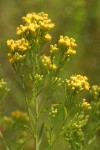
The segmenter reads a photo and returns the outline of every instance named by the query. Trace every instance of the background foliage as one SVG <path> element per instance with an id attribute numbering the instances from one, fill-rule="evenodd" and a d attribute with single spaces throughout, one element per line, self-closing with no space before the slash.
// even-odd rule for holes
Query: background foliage
<path id="1" fill-rule="evenodd" d="M 49 16 L 55 24 L 57 26 L 52 30 L 53 40 L 51 40 L 55 43 L 60 35 L 67 35 L 76 39 L 78 45 L 77 50 L 77 54 L 69 63 L 65 69 L 65 71 L 69 75 L 74 74 L 78 74 L 80 73 L 87 76 L 89 78 L 89 82 L 92 84 L 99 84 L 100 80 L 100 58 L 99 60 L 100 54 L 100 43 L 99 39 L 100 35 L 100 0 L 95 0 L 97 1 L 91 0 L 75 0 L 77 1 L 69 0 L 34 0 L 7 0 L 1 0 L 0 3 L 0 58 L 0 76 L 6 78 L 4 79 L 8 82 L 10 89 L 11 87 L 11 91 L 5 102 L 5 111 L 4 113 L 8 114 L 13 110 L 19 107 L 22 109 L 26 109 L 24 107 L 23 101 L 23 97 L 21 94 L 21 90 L 17 84 L 15 80 L 15 73 L 11 65 L 8 61 L 7 55 L 8 51 L 6 44 L 7 39 L 12 38 L 10 37 L 16 38 L 15 32 L 16 28 L 21 22 L 21 17 L 26 15 L 26 13 L 31 12 L 40 12 L 42 11 L 49 14 Z M 46 45 L 45 50 L 47 50 L 48 46 L 47 47 Z"/>

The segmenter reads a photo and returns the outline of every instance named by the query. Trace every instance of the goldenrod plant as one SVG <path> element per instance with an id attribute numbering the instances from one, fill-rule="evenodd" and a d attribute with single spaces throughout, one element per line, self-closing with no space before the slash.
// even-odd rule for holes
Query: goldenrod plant
<path id="1" fill-rule="evenodd" d="M 100 128 L 100 85 L 96 85 L 91 87 L 86 76 L 78 74 L 74 74 L 68 78 L 64 78 L 61 73 L 65 66 L 68 62 L 70 60 L 71 56 L 76 54 L 76 49 L 77 45 L 75 39 L 65 36 L 61 35 L 58 40 L 57 44 L 51 44 L 47 53 L 44 49 L 45 44 L 51 41 L 52 37 L 49 32 L 55 25 L 44 12 L 38 13 L 33 12 L 27 14 L 24 18 L 22 16 L 23 24 L 17 27 L 17 31 L 18 39 L 16 40 L 11 39 L 7 41 L 7 45 L 10 49 L 8 55 L 9 61 L 14 69 L 17 75 L 17 81 L 22 89 L 24 97 L 23 102 L 26 106 L 26 112 L 19 110 L 14 111 L 8 116 L 2 115 L 2 123 L 4 127 L 4 131 L 0 131 L 1 138 L 7 150 L 24 150 L 28 142 L 32 139 L 32 150 L 54 150 L 55 146 L 60 138 L 65 141 L 66 149 L 67 150 L 68 147 L 73 150 L 88 150 L 90 144 L 94 141 L 97 132 Z M 13 137 L 9 140 L 12 142 L 7 142 L 5 133 L 8 128 L 12 131 Z M 88 98 L 84 98 L 82 93 L 86 92 L 89 93 Z M 2 87 L 2 83 L 0 83 L 0 94 L 5 92 Z M 55 92 L 59 91 L 59 88 L 61 91 L 60 96 L 54 96 Z M 2 94 L 1 94 L 0 99 L 1 99 Z"/>

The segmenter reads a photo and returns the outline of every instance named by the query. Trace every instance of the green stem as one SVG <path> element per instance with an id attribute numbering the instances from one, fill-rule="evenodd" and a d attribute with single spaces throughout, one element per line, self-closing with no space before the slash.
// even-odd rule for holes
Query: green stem
<path id="1" fill-rule="evenodd" d="M 39 145 L 38 132 L 38 113 L 39 115 L 38 109 L 38 105 L 37 92 L 37 82 L 34 81 L 34 91 L 33 89 L 34 93 L 34 97 L 32 98 L 34 98 L 35 106 L 35 132 L 34 130 L 35 134 L 35 150 L 39 150 Z M 35 52 L 34 65 L 34 76 L 37 72 L 38 66 L 38 47 L 36 47 Z M 33 76 L 33 78 L 34 78 L 34 77 Z"/>
<path id="2" fill-rule="evenodd" d="M 39 147 L 38 140 L 39 142 L 38 137 L 38 103 L 36 99 L 35 102 L 36 113 L 35 126 L 35 147 L 36 149 L 34 150 L 39 150 Z"/>
<path id="3" fill-rule="evenodd" d="M 28 96 L 25 97 L 27 108 L 28 114 L 31 127 L 31 131 L 32 129 L 31 134 L 32 132 L 34 137 L 34 129 L 32 119 L 33 116 L 32 115 L 29 104 L 27 97 Z"/>
<path id="4" fill-rule="evenodd" d="M 1 132 L 0 131 L 0 136 L 6 148 L 6 150 L 10 150 L 3 136 Z"/>
<path id="5" fill-rule="evenodd" d="M 53 130 L 52 123 L 52 118 L 51 116 L 50 123 L 50 133 L 49 131 L 50 137 L 49 146 L 49 150 L 53 149 L 52 148 L 52 128 Z"/>

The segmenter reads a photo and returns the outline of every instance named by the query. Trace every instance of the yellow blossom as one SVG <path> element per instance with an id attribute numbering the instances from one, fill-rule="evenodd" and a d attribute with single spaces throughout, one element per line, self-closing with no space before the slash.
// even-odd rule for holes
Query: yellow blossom
<path id="1" fill-rule="evenodd" d="M 56 64 L 50 64 L 50 66 L 49 66 L 51 70 L 56 70 L 57 68 Z"/>
<path id="2" fill-rule="evenodd" d="M 45 55 L 44 55 L 42 56 L 41 57 L 41 61 L 43 62 L 44 66 L 50 65 L 51 63 L 50 57 Z"/>
<path id="3" fill-rule="evenodd" d="M 48 41 L 50 41 L 52 37 L 51 36 L 50 34 L 46 34 L 45 36 L 45 40 Z"/>
<path id="4" fill-rule="evenodd" d="M 58 43 L 59 50 L 61 51 L 63 58 L 62 56 L 62 61 L 69 60 L 69 56 L 76 54 L 76 50 L 73 49 L 77 46 L 77 45 L 75 41 L 75 39 L 71 38 L 70 38 L 67 36 L 60 36 Z"/>
<path id="5" fill-rule="evenodd" d="M 16 62 L 17 60 L 21 60 L 25 58 L 25 53 L 24 55 L 25 51 L 26 51 L 30 49 L 30 46 L 28 41 L 23 38 L 22 39 L 16 40 L 12 40 L 12 39 L 7 41 L 8 48 L 9 46 L 10 48 L 10 52 L 8 53 L 9 61 L 12 63 Z"/>
<path id="6" fill-rule="evenodd" d="M 57 44 L 53 44 L 55 45 L 50 45 L 50 53 L 51 53 L 55 52 L 59 50 L 57 46 Z"/>
<path id="7" fill-rule="evenodd" d="M 48 69 L 54 70 L 58 68 L 57 67 L 56 64 L 52 64 L 51 61 L 50 56 L 42 55 L 41 58 L 41 60 L 44 66 Z"/>
<path id="8" fill-rule="evenodd" d="M 26 56 L 27 55 L 22 55 L 17 52 L 12 56 L 11 57 L 11 53 L 7 53 L 10 54 L 8 56 L 9 58 L 9 62 L 13 63 L 19 60 L 21 60 L 25 58 Z"/>
<path id="9" fill-rule="evenodd" d="M 14 110 L 11 114 L 14 119 L 17 120 L 29 121 L 29 119 L 28 115 L 24 112 L 17 110 L 15 112 Z"/>
<path id="10" fill-rule="evenodd" d="M 30 49 L 30 45 L 29 45 L 28 41 L 27 41 L 23 38 L 18 40 L 14 40 L 10 39 L 12 40 L 7 40 L 7 46 L 10 47 L 11 50 L 14 51 L 16 50 L 21 51 L 25 51 L 29 49 Z"/>
<path id="11" fill-rule="evenodd" d="M 78 45 L 75 43 L 75 39 L 71 38 L 70 38 L 67 36 L 63 37 L 65 36 L 60 36 L 60 38 L 58 42 L 58 44 L 66 47 L 76 47 Z"/>
<path id="12" fill-rule="evenodd" d="M 33 13 L 35 12 L 31 13 L 29 13 L 25 15 L 27 16 L 23 17 L 22 18 L 25 23 L 25 25 L 21 25 L 18 27 L 17 28 L 17 34 L 20 35 L 24 34 L 24 32 L 27 36 L 29 33 L 30 32 L 34 35 L 36 33 L 40 34 L 41 31 L 45 31 L 44 32 L 49 30 L 53 28 L 54 26 L 54 25 L 50 19 L 48 18 L 48 14 L 42 13 L 44 12 L 38 13 Z M 39 32 L 36 31 L 38 30 Z"/>
<path id="13" fill-rule="evenodd" d="M 88 79 L 86 76 L 76 75 L 72 76 L 71 76 L 69 80 L 66 80 L 67 85 L 72 91 L 76 91 L 76 92 L 84 90 L 89 90 L 89 86 Z"/>
<path id="14" fill-rule="evenodd" d="M 76 51 L 71 48 L 69 48 L 66 53 L 69 55 L 77 54 L 76 53 Z"/>
<path id="15" fill-rule="evenodd" d="M 92 109 L 90 104 L 85 100 L 87 99 L 83 99 L 82 107 L 89 109 Z"/>

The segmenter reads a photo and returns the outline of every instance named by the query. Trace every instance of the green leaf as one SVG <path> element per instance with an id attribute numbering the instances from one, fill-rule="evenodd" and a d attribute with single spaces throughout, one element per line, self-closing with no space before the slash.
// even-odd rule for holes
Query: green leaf
<path id="1" fill-rule="evenodd" d="M 68 115 L 67 108 L 64 106 L 64 109 L 65 119 Z"/>
<path id="2" fill-rule="evenodd" d="M 41 126 L 39 138 L 39 145 L 41 143 L 43 134 L 44 126 L 45 123 L 43 122 Z"/>

